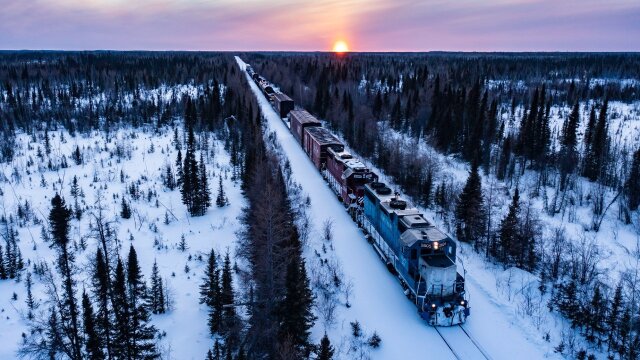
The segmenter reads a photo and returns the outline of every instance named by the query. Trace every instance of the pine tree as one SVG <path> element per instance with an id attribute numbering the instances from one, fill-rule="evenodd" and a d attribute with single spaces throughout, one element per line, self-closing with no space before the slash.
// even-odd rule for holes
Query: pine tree
<path id="1" fill-rule="evenodd" d="M 69 344 L 70 351 L 66 354 L 73 359 L 78 360 L 82 358 L 78 308 L 75 297 L 75 281 L 73 277 L 74 256 L 68 247 L 70 241 L 69 236 L 69 224 L 71 216 L 71 210 L 67 208 L 64 201 L 58 193 L 51 200 L 52 208 L 49 215 L 49 222 L 51 230 L 53 242 L 50 247 L 56 247 L 58 251 L 58 262 L 57 267 L 63 279 L 63 293 L 61 297 L 62 301 L 59 304 L 59 310 L 61 317 L 62 326 L 66 328 L 65 335 Z"/>
<path id="2" fill-rule="evenodd" d="M 431 170 L 427 171 L 427 175 L 422 187 L 422 192 L 421 196 L 422 198 L 422 202 L 425 207 L 430 207 L 431 205 L 431 199 L 433 184 L 433 175 Z"/>
<path id="3" fill-rule="evenodd" d="M 499 161 L 497 166 L 496 173 L 496 177 L 500 180 L 504 180 L 507 175 L 507 170 L 509 165 L 511 161 L 511 137 L 507 136 L 504 140 L 502 144 L 502 149 Z"/>
<path id="4" fill-rule="evenodd" d="M 161 314 L 165 312 L 165 304 L 164 291 L 161 277 L 158 268 L 157 263 L 154 259 L 154 263 L 152 268 L 151 283 L 151 309 L 154 314 Z"/>
<path id="5" fill-rule="evenodd" d="M 475 161 L 471 169 L 470 174 L 463 190 L 459 197 L 457 204 L 456 211 L 457 224 L 456 231 L 459 241 L 474 242 L 478 247 L 478 241 L 482 236 L 484 230 L 485 218 L 485 213 L 480 176 L 478 172 L 478 166 Z"/>
<path id="6" fill-rule="evenodd" d="M 214 250 L 212 249 L 209 254 L 206 268 L 204 277 L 202 279 L 202 283 L 200 286 L 200 304 L 207 304 L 207 306 L 212 307 L 214 303 L 215 293 L 214 289 L 215 287 L 215 283 L 218 281 L 216 272 L 217 268 L 216 262 L 216 258 Z"/>
<path id="7" fill-rule="evenodd" d="M 640 205 L 640 147 L 635 152 L 633 156 L 633 160 L 630 173 L 626 183 L 626 192 L 627 194 L 628 206 L 631 211 L 635 211 Z"/>
<path id="8" fill-rule="evenodd" d="M 132 336 L 132 331 L 130 319 L 131 307 L 127 293 L 127 285 L 126 276 L 122 260 L 118 258 L 112 285 L 113 290 L 111 294 L 114 318 L 114 338 L 112 344 L 111 357 L 118 359 L 131 359 Z"/>
<path id="9" fill-rule="evenodd" d="M 5 261 L 3 257 L 3 249 L 1 243 L 0 246 L 0 280 L 4 280 L 8 279 L 8 275 L 7 270 L 5 266 Z"/>
<path id="10" fill-rule="evenodd" d="M 577 130 L 580 122 L 579 103 L 576 102 L 571 113 L 568 118 L 563 127 L 561 141 L 561 147 L 559 157 L 559 166 L 561 174 L 561 189 L 564 189 L 566 182 L 566 176 L 573 173 L 578 162 L 577 143 Z"/>
<path id="11" fill-rule="evenodd" d="M 219 185 L 218 192 L 216 200 L 216 205 L 219 207 L 223 207 L 227 205 L 225 192 L 224 191 L 222 180 L 222 175 L 220 175 L 219 180 Z"/>
<path id="12" fill-rule="evenodd" d="M 322 339 L 321 340 L 317 350 L 317 360 L 329 360 L 333 359 L 333 356 L 335 351 L 326 333 L 325 333 Z"/>
<path id="13" fill-rule="evenodd" d="M 596 181 L 604 171 L 604 167 L 606 163 L 606 154 L 608 150 L 607 116 L 608 102 L 606 98 L 601 109 L 595 130 L 591 136 L 589 147 L 586 149 L 585 162 L 583 169 L 583 175 L 592 181 Z"/>
<path id="14" fill-rule="evenodd" d="M 285 296 L 280 305 L 281 318 L 279 331 L 280 339 L 289 339 L 301 358 L 308 356 L 310 349 L 309 338 L 310 330 L 316 319 L 312 312 L 314 297 L 310 287 L 305 267 L 304 260 L 295 255 L 287 267 L 285 279 Z"/>
<path id="15" fill-rule="evenodd" d="M 150 322 L 146 286 L 139 266 L 136 251 L 131 244 L 127 264 L 127 273 L 128 297 L 131 311 L 129 321 L 130 330 L 131 334 L 129 352 L 130 357 L 134 359 L 155 359 L 160 357 L 154 341 L 157 330 Z"/>
<path id="16" fill-rule="evenodd" d="M 33 283 L 31 273 L 29 272 L 26 279 L 27 297 L 26 301 L 27 307 L 29 311 L 27 316 L 29 320 L 32 320 L 34 317 L 33 311 L 38 308 L 39 304 L 36 301 L 33 295 L 32 290 Z M 0 256 L 0 258 L 0 263 L 2 260 Z M 0 254 L 1 252 L 1 247 L 0 249 Z"/>
<path id="17" fill-rule="evenodd" d="M 200 155 L 200 160 L 199 179 L 200 177 L 199 186 L 199 191 L 198 196 L 200 197 L 199 201 L 200 207 L 200 215 L 205 215 L 206 211 L 211 205 L 211 195 L 208 183 L 207 173 L 202 151 Z"/>
<path id="18" fill-rule="evenodd" d="M 605 306 L 604 299 L 601 294 L 599 286 L 598 287 L 597 283 L 594 289 L 593 296 L 591 300 L 589 309 L 590 315 L 587 320 L 587 339 L 592 342 L 595 341 L 597 336 L 602 333 L 604 329 L 605 311 Z"/>
<path id="19" fill-rule="evenodd" d="M 176 187 L 176 181 L 171 167 L 169 163 L 166 164 L 165 172 L 163 178 L 163 184 L 168 190 L 173 191 Z"/>
<path id="20" fill-rule="evenodd" d="M 82 299 L 84 332 L 86 359 L 97 360 L 101 360 L 105 358 L 102 348 L 101 338 L 96 330 L 94 313 L 93 312 L 93 308 L 86 292 L 83 292 Z"/>
<path id="21" fill-rule="evenodd" d="M 616 288 L 613 300 L 609 309 L 608 313 L 606 317 L 606 325 L 608 337 L 607 346 L 608 344 L 608 350 L 616 349 L 618 346 L 618 340 L 616 336 L 618 332 L 619 328 L 619 321 L 621 310 L 623 306 L 622 291 L 622 285 L 623 284 L 619 283 Z"/>
<path id="22" fill-rule="evenodd" d="M 113 333 L 115 328 L 113 324 L 117 318 L 112 317 L 112 309 L 110 305 L 111 301 L 111 280 L 110 282 L 108 267 L 106 263 L 101 249 L 97 249 L 92 278 L 92 289 L 93 297 L 97 304 L 97 308 L 95 328 L 101 339 L 103 339 L 107 357 L 112 358 Z M 117 314 L 119 310 L 113 310 Z"/>
<path id="23" fill-rule="evenodd" d="M 132 212 L 130 206 L 123 196 L 122 198 L 121 203 L 121 210 L 120 214 L 123 219 L 130 219 L 132 214 Z"/>
<path id="24" fill-rule="evenodd" d="M 77 145 L 73 153 L 73 158 L 77 166 L 82 164 L 82 155 L 79 146 Z"/>
<path id="25" fill-rule="evenodd" d="M 176 161 L 176 170 L 177 168 L 176 175 L 176 186 L 182 188 L 184 180 L 184 175 L 183 164 L 182 153 L 179 149 L 177 154 Z"/>
<path id="26" fill-rule="evenodd" d="M 499 261 L 508 264 L 515 260 L 520 252 L 519 247 L 519 189 L 516 188 L 507 216 L 502 220 L 500 228 L 500 240 L 499 253 L 495 254 Z"/>
<path id="27" fill-rule="evenodd" d="M 226 343 L 228 347 L 234 347 L 237 340 L 236 328 L 238 321 L 234 306 L 235 302 L 235 297 L 233 287 L 233 283 L 231 265 L 229 253 L 227 251 L 223 264 L 221 280 L 221 300 L 223 305 L 231 305 L 224 308 L 222 320 L 222 330 L 227 336 Z"/>

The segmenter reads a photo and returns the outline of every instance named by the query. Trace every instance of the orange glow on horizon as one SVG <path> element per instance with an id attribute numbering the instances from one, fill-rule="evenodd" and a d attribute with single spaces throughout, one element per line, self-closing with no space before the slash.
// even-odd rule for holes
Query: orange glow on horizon
<path id="1" fill-rule="evenodd" d="M 349 52 L 349 48 L 346 42 L 342 40 L 339 40 L 335 42 L 332 52 L 341 53 Z"/>

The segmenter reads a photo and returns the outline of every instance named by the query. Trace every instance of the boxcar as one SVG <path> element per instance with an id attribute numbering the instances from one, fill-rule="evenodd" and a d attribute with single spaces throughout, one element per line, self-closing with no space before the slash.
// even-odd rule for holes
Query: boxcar
<path id="1" fill-rule="evenodd" d="M 336 151 L 344 151 L 344 145 L 328 130 L 318 126 L 314 127 L 307 127 L 304 129 L 303 146 L 305 151 L 309 156 L 316 167 L 318 169 L 322 171 L 326 168 L 327 152 L 329 148 L 333 149 Z"/>
<path id="2" fill-rule="evenodd" d="M 303 144 L 304 132 L 304 128 L 309 127 L 319 126 L 322 124 L 318 120 L 305 110 L 292 110 L 289 114 L 290 125 L 292 134 L 301 145 Z"/>
<path id="3" fill-rule="evenodd" d="M 343 151 L 337 151 L 329 147 L 327 154 L 326 176 L 329 183 L 334 190 L 339 194 L 342 201 L 348 204 L 353 204 L 359 198 L 364 197 L 364 185 L 371 182 L 377 181 L 378 176 L 368 168 L 360 161 L 347 152 Z"/>
<path id="4" fill-rule="evenodd" d="M 284 93 L 276 93 L 273 98 L 275 107 L 279 113 L 280 117 L 283 118 L 287 117 L 289 112 L 294 109 L 294 101 Z"/>

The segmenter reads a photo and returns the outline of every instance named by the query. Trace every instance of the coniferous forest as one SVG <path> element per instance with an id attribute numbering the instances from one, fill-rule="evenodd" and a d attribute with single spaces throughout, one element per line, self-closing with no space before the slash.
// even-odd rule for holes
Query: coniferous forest
<path id="1" fill-rule="evenodd" d="M 308 216 L 310 200 L 291 179 L 291 166 L 267 126 L 257 98 L 232 54 L 199 52 L 0 52 L 0 264 L 1 314 L 16 309 L 0 321 L 0 330 L 17 328 L 15 357 L 31 359 L 177 359 L 187 356 L 169 344 L 179 337 L 172 321 L 181 317 L 199 322 L 203 359 L 364 359 L 385 343 L 375 330 L 366 332 L 367 319 L 338 319 L 335 311 L 352 307 L 354 287 L 344 275 L 343 266 L 333 252 L 333 222 Z M 496 291 L 518 305 L 516 311 L 558 355 L 570 358 L 638 359 L 640 355 L 639 307 L 640 221 L 640 57 L 636 54 L 441 53 L 411 54 L 244 53 L 242 59 L 325 123 L 350 149 L 387 178 L 394 189 L 406 195 L 459 243 L 464 255 L 492 270 Z M 504 277 L 515 269 L 533 281 L 520 288 Z M 558 321 L 555 330 L 546 327 L 550 318 Z M 335 337 L 336 327 L 346 331 L 344 338 Z M 310 245 L 317 236 L 322 246 Z"/>

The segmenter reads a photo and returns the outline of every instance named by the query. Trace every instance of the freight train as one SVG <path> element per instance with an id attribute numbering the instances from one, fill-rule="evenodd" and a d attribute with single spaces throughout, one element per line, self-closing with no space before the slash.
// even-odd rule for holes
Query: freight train
<path id="1" fill-rule="evenodd" d="M 345 150 L 344 144 L 327 129 L 323 127 L 320 121 L 304 109 L 296 108 L 293 100 L 247 65 L 246 70 L 290 130 L 293 136 L 357 223 L 366 234 L 368 240 L 387 267 L 399 280 L 407 297 L 416 305 L 419 315 L 429 324 L 435 326 L 451 326 L 464 323 L 471 312 L 465 289 L 464 268 L 459 271 L 456 259 L 456 242 L 429 222 L 417 208 L 401 198 L 384 183 L 379 182 L 379 177 L 362 162 Z"/>

